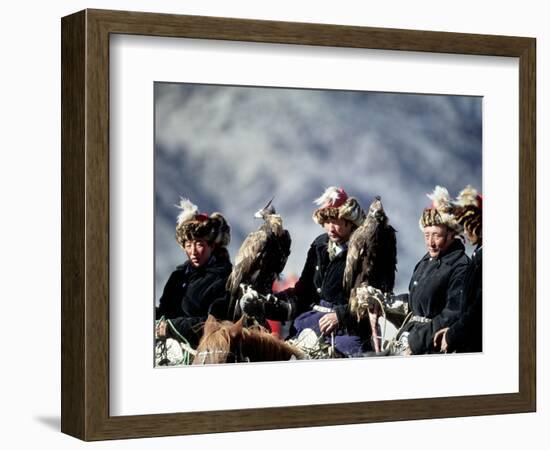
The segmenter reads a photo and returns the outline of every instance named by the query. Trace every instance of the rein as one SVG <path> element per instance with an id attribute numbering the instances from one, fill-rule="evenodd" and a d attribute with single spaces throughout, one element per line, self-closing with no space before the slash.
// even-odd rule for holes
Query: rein
<path id="1" fill-rule="evenodd" d="M 233 355 L 233 352 L 221 350 L 207 350 L 199 352 L 195 355 L 195 359 L 202 358 L 199 363 L 200 364 L 205 365 L 206 363 L 206 359 L 211 355 L 222 355 L 226 356 Z"/>
<path id="2" fill-rule="evenodd" d="M 207 358 L 211 355 L 220 355 L 225 356 L 224 362 L 228 362 L 230 356 L 233 356 L 234 360 L 232 361 L 236 363 L 239 362 L 250 362 L 250 358 L 244 356 L 242 350 L 242 342 L 239 342 L 239 349 L 238 354 L 232 351 L 220 350 L 218 349 L 201 351 L 196 353 L 195 359 L 202 358 L 198 364 L 205 365 Z"/>

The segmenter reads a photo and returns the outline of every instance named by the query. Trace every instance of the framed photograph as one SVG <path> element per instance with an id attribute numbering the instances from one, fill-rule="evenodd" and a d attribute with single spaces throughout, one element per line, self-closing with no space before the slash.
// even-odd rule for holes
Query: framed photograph
<path id="1" fill-rule="evenodd" d="M 536 409 L 535 207 L 536 161 L 535 82 L 536 40 L 529 38 L 113 11 L 87 10 L 62 18 L 62 431 L 84 440 L 130 438 L 526 412 Z M 483 193 L 483 352 L 384 358 L 349 358 L 309 361 L 209 365 L 164 368 L 154 362 L 155 310 L 171 271 L 187 258 L 174 238 L 180 197 L 188 198 L 208 215 L 220 210 L 231 224 L 231 241 L 227 246 L 232 261 L 246 235 L 258 227 L 252 214 L 272 199 L 293 239 L 285 278 L 299 277 L 310 244 L 322 230 L 311 219 L 315 200 L 327 186 L 342 186 L 366 208 L 379 195 L 391 223 L 397 230 L 398 269 L 394 292 L 406 292 L 414 266 L 425 251 L 417 220 L 429 201 L 426 196 L 437 184 L 447 186 L 453 196 L 468 183 Z"/>

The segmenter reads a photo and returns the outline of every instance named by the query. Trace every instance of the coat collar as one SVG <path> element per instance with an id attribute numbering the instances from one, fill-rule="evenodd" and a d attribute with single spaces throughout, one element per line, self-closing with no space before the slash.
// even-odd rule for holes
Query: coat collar
<path id="1" fill-rule="evenodd" d="M 472 259 L 474 259 L 476 260 L 481 258 L 482 254 L 482 245 L 476 247 L 472 254 Z"/>
<path id="2" fill-rule="evenodd" d="M 453 242 L 446 252 L 436 258 L 441 264 L 447 264 L 451 265 L 464 255 L 465 255 L 465 249 L 464 245 L 460 240 L 455 238 Z M 426 253 L 421 261 L 426 261 L 431 259 L 429 253 Z"/>
<path id="3" fill-rule="evenodd" d="M 323 233 L 314 240 L 313 245 L 318 253 L 318 254 L 323 255 L 329 255 L 329 238 L 327 233 Z M 340 249 L 333 257 L 332 259 L 336 259 L 338 258 L 345 257 L 348 248 L 347 243 L 338 245 Z"/>
<path id="4" fill-rule="evenodd" d="M 201 267 L 195 268 L 188 261 L 176 267 L 176 270 L 180 270 L 186 273 L 201 273 L 199 272 L 207 273 L 205 272 L 214 273 L 223 273 L 231 270 L 231 264 L 227 261 L 211 256 L 206 265 Z"/>

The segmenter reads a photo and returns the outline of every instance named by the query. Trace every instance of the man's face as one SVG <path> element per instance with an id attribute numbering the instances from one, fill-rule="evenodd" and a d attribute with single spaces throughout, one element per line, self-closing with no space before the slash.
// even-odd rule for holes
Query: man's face
<path id="1" fill-rule="evenodd" d="M 350 221 L 343 219 L 330 219 L 323 224 L 323 228 L 324 228 L 328 235 L 330 240 L 339 244 L 347 242 L 352 232 L 353 225 Z"/>
<path id="2" fill-rule="evenodd" d="M 436 258 L 443 252 L 452 244 L 454 236 L 445 225 L 435 225 L 431 226 L 424 227 L 424 238 L 427 249 L 429 253 L 432 258 Z"/>
<path id="3" fill-rule="evenodd" d="M 185 242 L 184 249 L 192 266 L 195 267 L 200 267 L 204 265 L 209 259 L 211 254 L 212 248 L 205 240 L 201 239 L 195 240 L 188 240 Z"/>

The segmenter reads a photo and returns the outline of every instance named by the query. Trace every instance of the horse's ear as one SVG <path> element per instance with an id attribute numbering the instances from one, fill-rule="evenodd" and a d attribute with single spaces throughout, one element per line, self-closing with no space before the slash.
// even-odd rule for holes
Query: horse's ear
<path id="1" fill-rule="evenodd" d="M 204 329 L 203 334 L 206 335 L 210 334 L 217 330 L 219 327 L 216 319 L 213 315 L 209 314 L 207 319 L 204 325 Z"/>
<path id="2" fill-rule="evenodd" d="M 229 334 L 231 338 L 232 339 L 236 339 L 242 336 L 244 318 L 244 314 L 238 321 L 233 324 L 229 330 Z"/>

